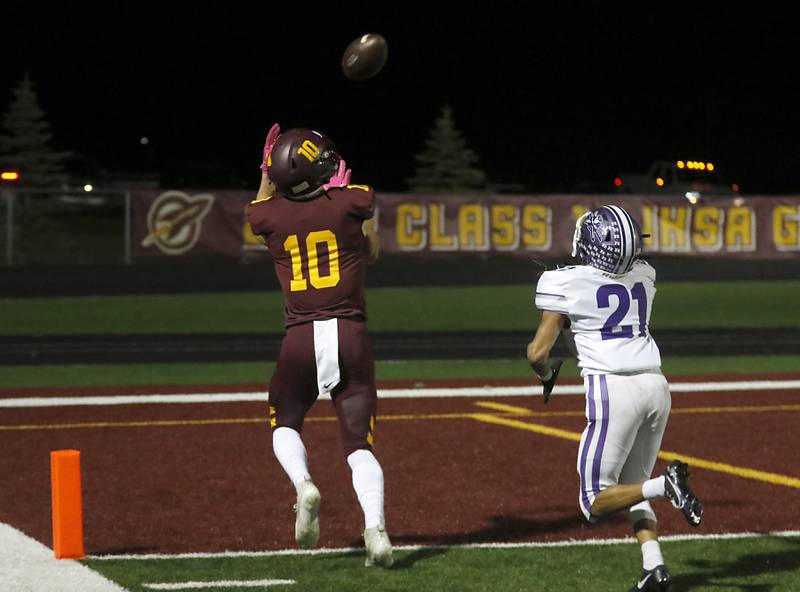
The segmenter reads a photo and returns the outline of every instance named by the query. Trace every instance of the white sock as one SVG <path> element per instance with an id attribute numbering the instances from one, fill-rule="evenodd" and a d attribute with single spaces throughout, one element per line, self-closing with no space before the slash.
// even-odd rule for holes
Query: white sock
<path id="1" fill-rule="evenodd" d="M 666 496 L 665 487 L 665 478 L 663 475 L 656 478 L 645 481 L 642 485 L 642 491 L 643 497 L 647 500 L 662 498 Z"/>
<path id="2" fill-rule="evenodd" d="M 365 528 L 372 528 L 384 524 L 384 480 L 382 468 L 372 452 L 365 450 L 358 450 L 347 456 L 347 461 L 352 471 L 352 483 L 365 517 Z"/>
<path id="3" fill-rule="evenodd" d="M 278 427 L 273 432 L 273 450 L 277 459 L 292 482 L 296 486 L 305 479 L 310 479 L 310 475 L 307 464 L 307 453 L 304 445 L 298 432 L 290 428 L 284 427 Z"/>
<path id="4" fill-rule="evenodd" d="M 664 564 L 664 560 L 660 548 L 659 542 L 656 540 L 649 540 L 641 545 L 643 561 L 643 570 L 653 570 L 656 566 Z"/>

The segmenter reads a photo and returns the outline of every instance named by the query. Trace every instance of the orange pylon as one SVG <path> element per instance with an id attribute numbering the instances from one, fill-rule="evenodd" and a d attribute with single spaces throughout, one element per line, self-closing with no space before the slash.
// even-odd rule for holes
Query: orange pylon
<path id="1" fill-rule="evenodd" d="M 85 556 L 84 547 L 80 458 L 80 450 L 58 450 L 50 452 L 51 468 L 52 517 L 53 525 L 53 549 L 56 559 L 81 559 Z"/>

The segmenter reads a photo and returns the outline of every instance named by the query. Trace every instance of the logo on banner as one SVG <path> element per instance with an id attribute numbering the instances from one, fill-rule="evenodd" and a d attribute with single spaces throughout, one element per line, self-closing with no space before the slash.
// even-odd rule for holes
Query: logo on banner
<path id="1" fill-rule="evenodd" d="M 180 255 L 194 247 L 200 237 L 203 221 L 209 212 L 216 198 L 210 194 L 200 194 L 191 196 L 179 191 L 168 191 L 158 196 L 151 205 L 147 215 L 147 221 L 149 234 L 142 240 L 141 245 L 147 247 L 154 245 L 161 251 L 169 255 Z"/>

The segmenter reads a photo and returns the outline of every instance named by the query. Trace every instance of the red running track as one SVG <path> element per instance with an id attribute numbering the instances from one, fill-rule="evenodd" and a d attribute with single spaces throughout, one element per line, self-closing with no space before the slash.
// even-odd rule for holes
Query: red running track
<path id="1" fill-rule="evenodd" d="M 71 447 L 81 451 L 87 553 L 94 554 L 242 551 L 293 548 L 293 489 L 272 455 L 264 403 L 235 403 L 5 408 L 0 411 L 1 474 L 0 519 L 47 545 L 51 545 L 49 451 Z M 380 401 L 376 452 L 385 470 L 387 527 L 395 544 L 447 544 L 477 542 L 511 542 L 616 537 L 630 534 L 626 519 L 620 514 L 590 526 L 584 522 L 577 504 L 576 441 L 482 422 L 466 414 L 500 412 L 476 406 L 481 401 L 524 408 L 545 415 L 521 416 L 514 419 L 580 433 L 584 424 L 582 396 L 555 396 L 545 408 L 539 397 L 388 399 Z M 673 393 L 673 409 L 662 450 L 790 477 L 794 485 L 776 484 L 700 468 L 692 469 L 692 484 L 707 508 L 702 528 L 692 529 L 668 502 L 655 502 L 663 534 L 800 530 L 800 471 L 793 457 L 800 446 L 800 390 L 706 393 Z M 359 546 L 362 517 L 352 488 L 329 401 L 319 401 L 312 411 L 304 432 L 313 475 L 323 495 L 321 547 Z M 6 391 L 3 398 L 34 394 Z M 181 387 L 176 392 L 203 392 L 199 388 Z M 665 461 L 658 461 L 656 472 L 663 470 Z M 780 404 L 782 410 L 762 410 Z"/>

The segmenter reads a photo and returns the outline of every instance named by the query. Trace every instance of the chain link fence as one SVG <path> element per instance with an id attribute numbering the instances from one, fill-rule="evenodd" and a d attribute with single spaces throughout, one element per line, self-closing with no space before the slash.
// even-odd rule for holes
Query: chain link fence
<path id="1" fill-rule="evenodd" d="M 87 190 L 39 189 L 4 189 L 0 194 L 0 260 L 4 266 L 53 265 L 97 265 L 130 263 L 129 239 L 129 227 L 130 197 L 127 191 L 98 189 Z"/>

